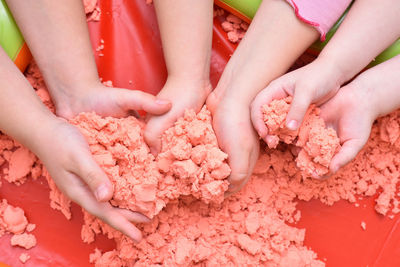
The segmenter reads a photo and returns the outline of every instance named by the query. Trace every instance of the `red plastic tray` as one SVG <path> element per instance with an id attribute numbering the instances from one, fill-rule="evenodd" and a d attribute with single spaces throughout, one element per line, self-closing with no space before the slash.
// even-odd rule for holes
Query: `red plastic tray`
<path id="1" fill-rule="evenodd" d="M 374 211 L 374 198 L 361 200 L 359 209 L 342 200 L 331 207 L 324 205 L 317 201 L 300 202 L 299 207 L 302 212 L 302 219 L 296 226 L 307 229 L 305 244 L 317 252 L 320 259 L 327 258 L 327 266 L 363 266 L 400 266 L 400 216 L 396 216 L 393 220 L 379 215 Z M 100 76 L 105 80 L 112 80 L 115 86 L 138 89 L 157 94 L 166 79 L 166 73 L 156 19 L 153 7 L 145 4 L 144 0 L 113 0 L 100 2 L 101 21 L 89 23 L 93 47 L 100 45 L 100 39 L 104 40 L 103 57 L 96 55 Z M 108 251 L 114 246 L 114 242 L 100 236 L 94 244 L 84 244 L 80 238 L 80 227 L 82 223 L 82 214 L 78 206 L 73 205 L 73 218 L 68 222 L 61 213 L 50 208 L 48 196 L 48 186 L 44 179 L 29 181 L 20 187 L 4 182 L 0 190 L 0 198 L 5 198 L 13 205 L 23 207 L 30 222 L 38 224 L 34 232 L 39 244 L 28 252 L 32 257 L 24 266 L 91 266 L 88 261 L 88 256 L 96 246 Z M 215 85 L 227 61 L 236 47 L 228 41 L 217 20 L 214 24 L 214 36 L 211 73 L 212 84 Z M 10 247 L 10 236 L 6 235 L 0 239 L 0 261 L 12 266 L 22 266 L 18 258 L 23 249 Z M 366 222 L 367 230 L 361 230 L 361 221 Z"/>

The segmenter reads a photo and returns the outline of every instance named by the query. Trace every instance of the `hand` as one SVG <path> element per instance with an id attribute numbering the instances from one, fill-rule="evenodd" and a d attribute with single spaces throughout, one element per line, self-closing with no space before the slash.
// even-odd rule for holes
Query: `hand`
<path id="1" fill-rule="evenodd" d="M 230 184 L 227 195 L 237 192 L 246 184 L 251 175 L 259 154 L 259 141 L 251 123 L 249 111 L 249 105 L 239 99 L 226 97 L 219 99 L 213 91 L 207 99 L 207 105 L 213 116 L 213 125 L 218 141 L 219 145 L 224 152 L 228 154 L 228 162 L 232 172 L 228 178 Z"/>
<path id="2" fill-rule="evenodd" d="M 56 107 L 56 114 L 66 119 L 70 119 L 82 112 L 95 112 L 102 116 L 124 117 L 133 114 L 135 114 L 136 110 L 142 110 L 151 114 L 155 114 L 159 115 L 168 111 L 171 107 L 170 101 L 158 98 L 150 94 L 137 90 L 133 90 L 109 87 L 107 87 L 100 83 L 96 83 L 93 85 L 86 85 L 81 88 L 76 88 L 62 92 L 57 90 L 57 96 L 54 98 Z"/>
<path id="3" fill-rule="evenodd" d="M 316 59 L 315 61 L 301 68 L 286 74 L 270 83 L 267 87 L 258 94 L 254 100 L 251 107 L 251 116 L 253 124 L 260 137 L 267 141 L 269 137 L 267 128 L 264 122 L 261 109 L 262 105 L 267 104 L 276 99 L 281 99 L 289 96 L 293 96 L 293 98 L 290 109 L 286 118 L 286 127 L 291 130 L 296 130 L 301 124 L 308 108 L 313 103 L 319 105 L 325 102 L 337 93 L 340 87 L 341 81 L 341 76 L 338 70 L 329 64 L 323 62 L 322 60 Z"/>
<path id="4" fill-rule="evenodd" d="M 42 137 L 42 142 L 34 145 L 34 151 L 42 161 L 46 167 L 50 175 L 60 190 L 73 201 L 81 206 L 90 213 L 99 218 L 114 228 L 120 231 L 138 243 L 142 237 L 141 232 L 130 222 L 140 223 L 149 222 L 149 219 L 140 213 L 114 207 L 108 202 L 111 198 L 113 194 L 113 186 L 107 176 L 93 159 L 86 141 L 77 128 L 60 119 L 56 119 L 57 122 L 53 124 L 47 130 L 47 135 Z"/>
<path id="5" fill-rule="evenodd" d="M 366 87 L 361 86 L 356 80 L 348 85 L 341 88 L 339 92 L 331 99 L 320 107 L 321 111 L 320 115 L 324 120 L 327 126 L 336 130 L 341 144 L 341 148 L 334 156 L 331 161 L 329 168 L 331 173 L 335 173 L 342 167 L 354 159 L 359 152 L 367 142 L 370 134 L 372 125 L 377 116 L 375 111 L 369 100 L 371 99 L 370 91 L 366 90 Z"/>
<path id="6" fill-rule="evenodd" d="M 397 56 L 364 72 L 357 77 L 349 84 L 341 88 L 337 95 L 321 106 L 321 116 L 326 122 L 327 126 L 333 127 L 337 132 L 342 145 L 341 149 L 333 158 L 330 165 L 330 170 L 334 173 L 353 159 L 366 143 L 369 137 L 372 125 L 375 119 L 391 112 L 400 107 L 400 92 L 399 88 L 400 80 L 398 73 L 400 66 L 400 57 Z"/>
<path id="7" fill-rule="evenodd" d="M 212 89 L 211 85 L 209 81 L 203 81 L 197 82 L 168 79 L 165 85 L 158 95 L 157 97 L 170 100 L 173 104 L 170 111 L 161 115 L 157 115 L 149 114 L 147 118 L 147 123 L 144 134 L 145 141 L 149 146 L 152 153 L 157 154 L 161 149 L 161 137 L 165 130 L 171 127 L 179 117 L 183 116 L 185 109 L 192 109 L 198 112 L 204 104 L 206 98 Z"/>

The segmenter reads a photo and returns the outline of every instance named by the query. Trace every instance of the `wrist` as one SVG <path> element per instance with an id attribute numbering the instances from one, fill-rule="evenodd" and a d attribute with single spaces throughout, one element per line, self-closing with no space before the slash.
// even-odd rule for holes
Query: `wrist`
<path id="1" fill-rule="evenodd" d="M 192 88 L 197 88 L 198 90 L 202 90 L 209 91 L 211 84 L 209 77 L 205 78 L 203 77 L 199 77 L 181 76 L 169 75 L 166 82 L 164 86 L 168 85 L 168 87 L 185 89 Z"/>
<path id="2" fill-rule="evenodd" d="M 54 114 L 49 111 L 48 113 L 46 112 L 43 114 L 39 114 L 30 125 L 26 125 L 26 128 L 30 128 L 28 132 L 26 129 L 23 131 L 23 135 L 21 135 L 20 142 L 34 153 L 40 158 L 42 157 L 41 152 L 44 146 L 51 145 L 50 140 L 57 134 L 54 130 L 57 126 L 63 123 L 66 124 L 65 120 L 55 116 Z"/>
<path id="3" fill-rule="evenodd" d="M 329 72 L 329 75 L 330 79 L 340 86 L 350 79 L 352 78 L 347 76 L 349 76 L 342 63 L 334 58 L 328 55 L 324 55 L 321 51 L 321 53 L 313 63 L 318 65 L 318 68 Z"/>

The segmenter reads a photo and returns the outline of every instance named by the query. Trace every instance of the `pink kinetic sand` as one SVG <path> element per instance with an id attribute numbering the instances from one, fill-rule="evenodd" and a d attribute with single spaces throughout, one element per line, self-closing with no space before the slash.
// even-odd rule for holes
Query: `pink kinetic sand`
<path id="1" fill-rule="evenodd" d="M 290 107 L 291 97 L 273 101 L 267 105 L 262 105 L 262 110 L 265 123 L 269 131 L 270 140 L 267 145 L 271 148 L 276 148 L 280 140 L 289 145 L 294 145 L 299 148 L 298 154 L 296 160 L 296 164 L 303 173 L 304 177 L 321 177 L 329 172 L 329 165 L 331 160 L 334 155 L 340 148 L 340 141 L 335 131 L 331 128 L 327 128 L 324 122 L 319 116 L 319 109 L 313 106 L 310 107 L 301 126 L 295 131 L 288 130 L 285 125 L 286 117 Z"/>
<path id="2" fill-rule="evenodd" d="M 329 206 L 342 199 L 355 203 L 358 198 L 377 194 L 375 210 L 391 218 L 400 211 L 397 186 L 400 174 L 400 110 L 376 121 L 372 131 L 370 140 L 355 160 L 328 180 L 309 179 L 304 173 L 325 172 L 336 142 L 332 131 L 328 139 L 317 139 L 325 128 L 315 117 L 303 133 L 286 133 L 279 122 L 285 113 L 285 103 L 280 102 L 267 118 L 271 126 L 276 125 L 276 144 L 281 140 L 301 146 L 303 157 L 282 145 L 279 149 L 265 151 L 261 154 L 249 183 L 241 192 L 219 204 L 223 187 L 219 178 L 230 172 L 227 167 L 218 168 L 213 162 L 223 162 L 226 156 L 219 151 L 215 143 L 198 144 L 199 140 L 198 127 L 190 119 L 197 121 L 210 131 L 209 114 L 204 109 L 200 116 L 190 112 L 164 135 L 163 153 L 156 159 L 148 153 L 148 148 L 143 144 L 141 132 L 142 124 L 135 119 L 129 118 L 119 120 L 99 117 L 94 114 L 82 114 L 74 121 L 87 135 L 93 154 L 119 188 L 114 196 L 113 203 L 129 208 L 137 208 L 154 217 L 152 223 L 140 226 L 144 233 L 144 240 L 136 246 L 123 235 L 86 213 L 82 236 L 85 242 L 93 241 L 96 235 L 102 233 L 116 240 L 117 248 L 111 251 L 96 250 L 90 256 L 90 261 L 97 266 L 143 266 L 155 265 L 182 266 L 199 265 L 204 266 L 325 266 L 312 249 L 304 247 L 305 230 L 290 226 L 286 222 L 295 223 L 302 217 L 296 206 L 298 199 L 305 200 L 318 199 Z M 21 184 L 30 176 L 35 179 L 42 175 L 47 178 L 50 188 L 51 207 L 61 211 L 69 219 L 72 215 L 69 208 L 70 200 L 61 194 L 39 161 L 18 144 L 4 135 L 0 135 L 0 163 L 3 167 L 1 176 L 9 182 Z M 3 212 L 10 205 L 3 199 L 0 203 L 0 236 L 5 233 L 20 233 L 31 230 L 22 210 L 13 207 L 8 209 L 17 215 L 4 224 Z M 35 64 L 31 64 L 25 75 L 47 107 L 54 112 L 54 107 L 51 102 L 42 78 Z M 227 17 L 222 26 L 231 41 L 237 42 L 243 37 L 248 25 L 231 15 Z M 100 10 L 95 0 L 84 0 L 88 20 L 99 20 Z M 129 178 L 129 174 L 141 174 L 148 169 L 157 179 L 145 174 L 143 181 L 136 176 L 127 184 L 127 188 L 136 188 L 135 194 L 123 186 L 124 178 Z M 109 129 L 115 126 L 130 126 L 132 132 Z M 25 262 L 30 256 L 22 252 L 20 259 Z M 214 13 L 220 17 L 224 12 L 218 8 Z M 311 117 L 319 113 L 315 110 L 309 113 Z M 326 148 L 328 152 L 324 154 L 318 150 Z M 317 142 L 309 141 L 312 136 L 316 137 Z M 208 160 L 215 155 L 219 155 L 216 159 Z M 132 203 L 126 200 L 132 196 Z M 110 140 L 116 145 L 110 146 Z M 137 165 L 134 159 L 140 160 Z"/>
<path id="3" fill-rule="evenodd" d="M 222 28 L 226 33 L 227 31 L 227 39 L 233 43 L 236 43 L 240 41 L 244 36 L 249 26 L 249 24 L 243 21 L 239 18 L 232 14 L 228 14 L 224 19 L 224 20 L 221 24 Z M 219 16 L 223 15 L 223 11 L 222 13 L 217 10 L 217 12 L 213 13 L 218 16 Z"/>
<path id="4" fill-rule="evenodd" d="M 213 160 L 206 160 L 203 165 L 203 155 L 217 149 L 215 142 L 211 148 L 195 142 L 208 139 L 201 138 L 196 123 L 205 126 L 211 140 L 215 140 L 210 127 L 208 111 L 204 110 L 198 116 L 190 112 L 164 135 L 163 151 L 157 159 L 153 158 L 141 141 L 141 123 L 132 118 L 117 119 L 101 118 L 93 114 L 81 114 L 76 121 L 87 136 L 95 156 L 107 173 L 113 173 L 117 168 L 127 172 L 127 165 L 132 164 L 129 156 L 150 162 L 148 169 L 163 177 L 170 176 L 155 187 L 152 183 L 143 190 L 152 194 L 135 196 L 131 207 L 136 206 L 156 215 L 150 224 L 140 226 L 144 233 L 144 240 L 136 246 L 130 240 L 86 213 L 82 236 L 85 242 L 92 242 L 97 234 L 103 233 L 116 240 L 117 246 L 115 250 L 109 251 L 96 250 L 89 258 L 97 266 L 129 266 L 135 261 L 138 267 L 152 264 L 181 265 L 194 265 L 199 264 L 220 265 L 323 266 L 323 262 L 318 260 L 315 252 L 303 246 L 305 231 L 286 224 L 297 222 L 302 214 L 296 209 L 297 199 L 305 200 L 318 199 L 329 205 L 343 198 L 353 203 L 360 197 L 378 194 L 376 208 L 379 213 L 391 216 L 399 211 L 399 197 L 396 188 L 400 175 L 400 111 L 395 112 L 379 120 L 373 127 L 370 140 L 354 161 L 328 180 L 305 179 L 296 165 L 296 157 L 289 148 L 281 147 L 275 150 L 269 150 L 261 154 L 249 183 L 240 193 L 227 199 L 221 204 L 206 204 L 209 191 L 198 190 L 207 180 L 192 177 L 196 166 L 204 171 Z M 46 172 L 42 170 L 40 162 L 35 160 L 30 171 L 31 176 L 38 177 L 42 172 L 48 179 L 51 190 L 50 196 L 52 207 L 60 210 L 70 219 L 69 200 L 60 193 Z M 27 77 L 47 106 L 53 108 L 41 77 L 36 66 L 32 65 L 27 72 Z M 2 134 L 0 140 L 0 157 L 9 162 L 19 145 Z M 115 196 L 115 201 L 120 205 L 130 205 L 122 199 L 132 193 L 126 192 Z M 189 187 L 184 179 L 199 181 L 200 187 Z M 120 130 L 111 131 L 112 127 L 130 125 L 132 131 Z M 161 212 L 152 203 L 168 203 Z M 177 179 L 180 191 L 193 196 L 177 196 Z M 131 147 L 135 140 L 139 144 L 131 151 L 126 147 Z M 141 162 L 134 170 L 140 172 L 143 167 Z M 212 172 L 206 172 L 215 181 L 222 181 L 211 176 Z M 146 186 L 152 180 L 145 176 Z M 121 149 L 122 155 L 112 145 Z M 217 152 L 221 157 L 225 157 L 223 153 Z M 176 177 L 189 177 L 181 179 Z"/>
<path id="5" fill-rule="evenodd" d="M 21 253 L 20 258 L 19 256 L 19 260 L 23 263 L 25 263 L 30 259 L 30 255 L 27 253 Z"/>
<path id="6" fill-rule="evenodd" d="M 21 208 L 12 206 L 13 205 L 8 204 L 7 200 L 3 199 L 4 200 L 0 200 L 0 237 L 6 233 L 13 234 L 11 241 L 11 246 L 19 246 L 28 249 L 33 248 L 36 244 L 36 239 L 34 235 L 25 233 L 25 230 L 28 231 L 28 221 L 25 216 L 24 212 Z M 30 226 L 30 230 L 33 231 L 32 226 Z"/>
<path id="7" fill-rule="evenodd" d="M 24 233 L 22 234 L 17 234 L 12 236 L 11 241 L 11 245 L 14 246 L 18 246 L 22 247 L 26 249 L 29 249 L 35 246 L 36 244 L 36 239 L 34 235 L 32 234 Z"/>
<path id="8" fill-rule="evenodd" d="M 104 119 L 93 113 L 82 113 L 70 122 L 76 125 L 86 137 L 95 159 L 104 170 L 114 184 L 114 195 L 111 203 L 116 206 L 140 212 L 152 218 L 162 210 L 169 201 L 178 199 L 181 195 L 186 196 L 191 195 L 205 202 L 221 203 L 224 198 L 224 193 L 228 187 L 228 183 L 225 178 L 230 174 L 230 168 L 225 161 L 228 156 L 218 148 L 216 138 L 211 126 L 211 120 L 209 112 L 204 108 L 199 114 L 189 111 L 171 128 L 164 133 L 162 140 L 162 151 L 156 159 L 151 153 L 143 138 L 143 124 L 134 117 L 119 119 L 109 117 Z"/>

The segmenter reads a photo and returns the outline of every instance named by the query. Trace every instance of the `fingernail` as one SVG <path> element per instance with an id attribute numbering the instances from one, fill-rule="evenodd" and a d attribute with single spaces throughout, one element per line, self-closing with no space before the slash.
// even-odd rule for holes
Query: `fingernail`
<path id="1" fill-rule="evenodd" d="M 101 201 L 108 197 L 109 192 L 109 189 L 108 188 L 105 184 L 101 184 L 97 189 L 96 192 L 96 196 L 98 201 Z"/>
<path id="2" fill-rule="evenodd" d="M 154 102 L 157 104 L 162 105 L 166 105 L 171 103 L 169 102 L 171 101 L 162 99 L 158 99 Z"/>
<path id="3" fill-rule="evenodd" d="M 292 120 L 287 124 L 287 128 L 291 130 L 296 130 L 298 127 L 298 122 L 294 120 Z"/>
<path id="4" fill-rule="evenodd" d="M 138 237 L 133 235 L 129 235 L 129 238 L 133 239 L 132 240 L 136 245 L 140 243 L 142 239 L 143 238 L 138 238 Z"/>

